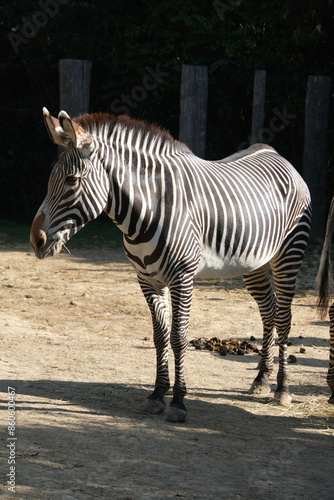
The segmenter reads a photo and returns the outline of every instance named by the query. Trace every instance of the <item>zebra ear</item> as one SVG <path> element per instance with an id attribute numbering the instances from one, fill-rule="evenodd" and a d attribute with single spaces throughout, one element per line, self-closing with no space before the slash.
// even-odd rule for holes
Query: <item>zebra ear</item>
<path id="1" fill-rule="evenodd" d="M 43 111 L 43 117 L 46 128 L 52 141 L 56 144 L 63 146 L 65 146 L 68 139 L 58 119 L 54 118 L 44 106 Z"/>
<path id="2" fill-rule="evenodd" d="M 75 147 L 80 148 L 87 146 L 92 142 L 92 138 L 90 134 L 85 131 L 77 122 L 73 121 L 65 111 L 60 111 L 58 117 L 62 128 Z"/>

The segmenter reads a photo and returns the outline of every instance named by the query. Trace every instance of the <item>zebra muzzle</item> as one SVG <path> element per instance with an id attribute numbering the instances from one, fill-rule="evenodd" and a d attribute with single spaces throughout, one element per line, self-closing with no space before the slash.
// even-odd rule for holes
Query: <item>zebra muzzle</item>
<path id="1" fill-rule="evenodd" d="M 46 244 L 47 238 L 46 234 L 43 230 L 39 230 L 36 236 L 35 245 L 36 248 L 39 249 L 43 248 Z"/>
<path id="2" fill-rule="evenodd" d="M 47 237 L 46 232 L 40 229 L 35 231 L 31 231 L 30 240 L 31 245 L 34 250 L 37 257 L 40 258 L 44 257 L 43 253 L 44 255 L 43 248 L 44 250 L 47 242 Z"/>
<path id="3" fill-rule="evenodd" d="M 34 249 L 35 253 L 38 258 L 43 258 L 44 251 L 47 244 L 47 236 L 44 230 L 45 216 L 43 212 L 40 212 L 35 218 L 32 224 L 30 232 L 30 242 L 33 249 Z"/>

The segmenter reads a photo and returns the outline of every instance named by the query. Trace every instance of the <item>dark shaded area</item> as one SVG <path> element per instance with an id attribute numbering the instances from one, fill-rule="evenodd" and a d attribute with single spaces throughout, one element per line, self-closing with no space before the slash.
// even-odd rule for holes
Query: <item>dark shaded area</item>
<path id="1" fill-rule="evenodd" d="M 1 96 L 0 101 L 0 213 L 2 218 L 29 223 L 44 197 L 52 162 L 56 159 L 57 149 L 50 143 L 43 125 L 41 109 L 45 105 L 54 115 L 59 112 L 58 61 L 63 58 L 87 59 L 92 61 L 91 111 L 123 113 L 159 124 L 178 138 L 181 64 L 203 64 L 209 67 L 209 100 L 207 138 L 207 158 L 221 158 L 248 144 L 250 132 L 254 69 L 267 69 L 267 79 L 265 139 L 301 171 L 304 129 L 304 110 L 307 78 L 309 74 L 333 76 L 333 56 L 334 42 L 333 3 L 329 0 L 315 0 L 291 2 L 287 0 L 248 1 L 164 0 L 114 0 L 110 2 L 99 0 L 76 1 L 72 0 L 27 0 L 23 1 L 2 1 L 0 5 L 1 32 L 0 59 Z M 328 164 L 334 159 L 333 112 L 330 117 Z M 331 197 L 333 182 L 332 169 L 328 169 L 328 197 Z"/>
<path id="2" fill-rule="evenodd" d="M 168 425 L 161 416 L 154 417 L 138 412 L 137 408 L 147 394 L 147 387 L 118 384 L 87 383 L 41 380 L 14 380 L 17 391 L 17 414 L 21 421 L 25 420 L 25 413 L 33 412 L 43 418 L 46 413 L 52 425 L 44 425 L 36 418 L 33 427 L 19 427 L 19 442 L 26 445 L 24 453 L 20 450 L 20 487 L 38 487 L 42 494 L 41 498 L 59 498 L 60 494 L 71 494 L 71 498 L 138 498 L 138 492 L 147 484 L 147 498 L 217 498 L 217 491 L 222 492 L 222 498 L 257 498 L 263 500 L 270 496 L 278 500 L 285 498 L 330 498 L 331 456 L 333 449 L 332 437 L 316 431 L 323 430 L 324 420 L 320 417 L 305 418 L 285 416 L 256 415 L 229 403 L 230 395 L 202 388 L 197 392 L 198 399 L 188 401 L 193 418 L 181 426 Z M 63 426 L 64 414 L 72 424 Z M 0 386 L 6 389 L 8 382 L 2 379 Z M 207 396 L 218 399 L 215 403 L 206 400 Z M 81 425 L 72 425 L 76 416 Z M 38 474 L 39 479 L 37 484 L 32 471 Z M 212 433 L 216 434 L 214 442 L 210 439 Z M 240 402 L 247 399 L 240 393 Z M 252 397 L 246 396 L 251 405 Z M 193 488 L 189 492 L 189 481 Z M 211 469 L 211 479 L 207 479 Z M 123 423 L 120 429 L 119 418 Z"/>

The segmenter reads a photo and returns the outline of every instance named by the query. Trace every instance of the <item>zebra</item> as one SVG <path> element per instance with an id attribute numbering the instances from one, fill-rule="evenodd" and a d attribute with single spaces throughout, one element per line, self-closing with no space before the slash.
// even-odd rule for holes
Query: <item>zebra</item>
<path id="1" fill-rule="evenodd" d="M 318 271 L 316 280 L 318 297 L 317 304 L 319 315 L 323 321 L 329 311 L 330 328 L 330 342 L 329 365 L 327 376 L 327 383 L 331 390 L 331 395 L 328 401 L 329 403 L 334 404 L 334 301 L 328 310 L 331 295 L 332 275 L 330 256 L 331 243 L 334 229 L 334 197 L 332 198 L 327 220 L 325 237 L 322 249 Z"/>
<path id="2" fill-rule="evenodd" d="M 189 319 L 195 276 L 222 278 L 242 276 L 247 289 L 257 303 L 263 324 L 263 344 L 258 373 L 250 389 L 251 394 L 270 394 L 269 377 L 273 370 L 274 331 L 276 326 L 279 348 L 279 365 L 274 399 L 284 406 L 292 401 L 287 378 L 287 341 L 291 324 L 291 304 L 295 291 L 297 274 L 300 268 L 309 236 L 311 217 L 311 203 L 308 187 L 293 166 L 268 145 L 254 145 L 217 162 L 197 158 L 186 145 L 173 138 L 170 133 L 154 125 L 122 115 L 117 116 L 102 113 L 82 115 L 73 119 L 63 110 L 56 119 L 43 107 L 44 120 L 52 142 L 65 147 L 50 175 L 47 193 L 31 225 L 30 242 L 39 259 L 58 253 L 66 242 L 86 224 L 104 211 L 123 233 L 123 248 L 137 275 L 138 281 L 152 316 L 154 345 L 156 350 L 156 376 L 154 389 L 140 409 L 151 415 L 165 412 L 167 421 L 183 422 L 188 414 L 183 400 L 186 393 L 184 369 Z M 170 387 L 168 360 L 169 343 L 174 353 L 175 373 L 172 399 L 167 409 L 164 397 Z M 169 326 L 169 296 L 171 304 L 171 322 Z"/>

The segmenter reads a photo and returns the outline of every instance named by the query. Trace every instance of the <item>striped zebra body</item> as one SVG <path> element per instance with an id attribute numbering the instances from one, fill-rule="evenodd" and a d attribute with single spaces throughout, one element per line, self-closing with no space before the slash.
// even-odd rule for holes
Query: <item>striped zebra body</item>
<path id="1" fill-rule="evenodd" d="M 72 121 L 63 111 L 56 120 L 45 110 L 46 126 L 53 141 L 66 146 L 50 177 L 48 193 L 32 224 L 31 242 L 39 258 L 59 252 L 62 245 L 90 220 L 94 219 L 104 210 L 122 231 L 125 253 L 137 271 L 138 280 L 151 312 L 157 356 L 157 373 L 154 391 L 144 406 L 145 412 L 158 413 L 164 410 L 163 396 L 169 388 L 168 347 L 171 342 L 175 360 L 175 381 L 168 419 L 174 421 L 184 420 L 186 411 L 183 401 L 186 390 L 183 370 L 194 276 L 227 277 L 242 275 L 247 288 L 258 304 L 263 323 L 264 337 L 259 373 L 250 390 L 254 393 L 270 392 L 268 378 L 273 369 L 274 328 L 276 327 L 280 349 L 278 379 L 275 397 L 283 404 L 291 401 L 287 381 L 286 344 L 291 322 L 291 303 L 295 289 L 296 279 L 308 240 L 310 224 L 310 197 L 307 187 L 295 169 L 270 146 L 257 145 L 220 161 L 206 161 L 198 158 L 186 147 L 161 130 L 125 117 L 112 117 L 108 115 L 85 115 Z M 171 296 L 172 320 L 169 333 L 168 290 Z M 275 292 L 268 275 L 271 268 L 275 285 Z"/>
<path id="2" fill-rule="evenodd" d="M 326 230 L 317 277 L 317 283 L 318 301 L 317 303 L 319 315 L 321 319 L 325 319 L 329 312 L 329 326 L 330 342 L 329 367 L 327 377 L 327 382 L 331 390 L 331 395 L 328 402 L 334 404 L 334 301 L 329 308 L 329 304 L 332 296 L 332 270 L 330 254 L 332 238 L 334 230 L 334 198 L 333 196 L 327 219 Z"/>

